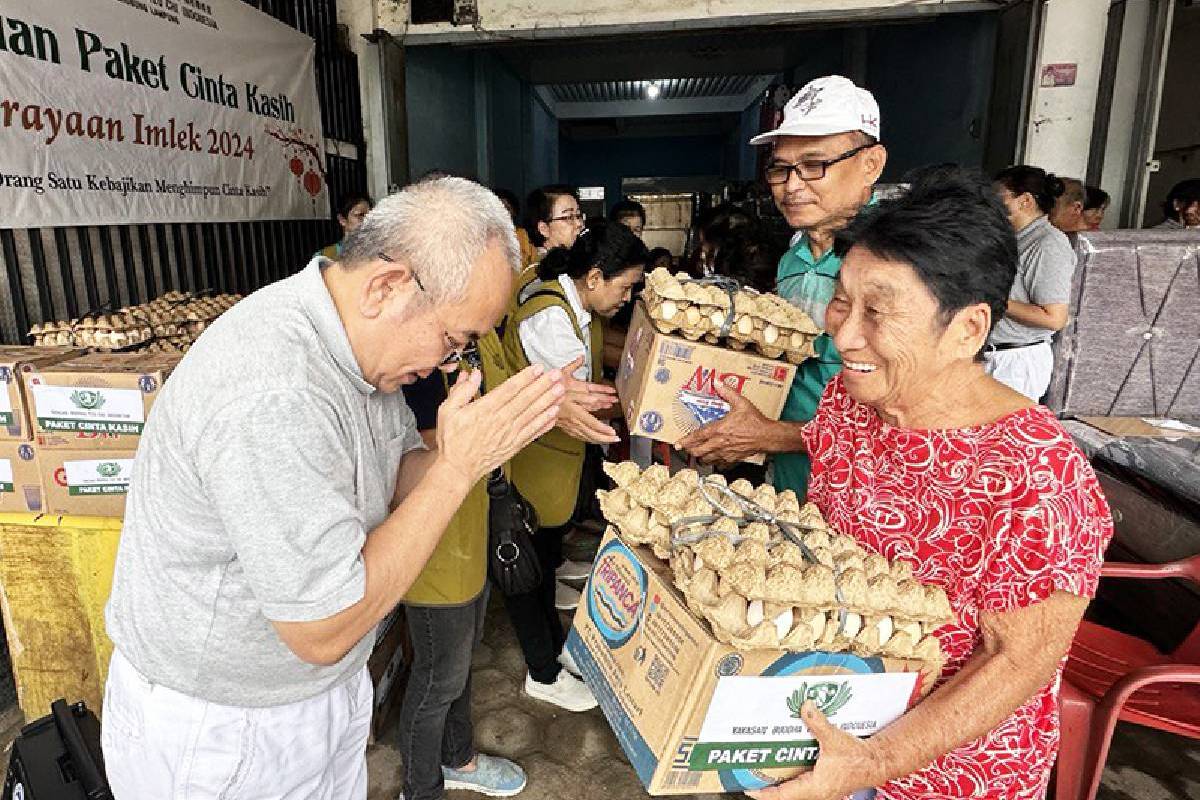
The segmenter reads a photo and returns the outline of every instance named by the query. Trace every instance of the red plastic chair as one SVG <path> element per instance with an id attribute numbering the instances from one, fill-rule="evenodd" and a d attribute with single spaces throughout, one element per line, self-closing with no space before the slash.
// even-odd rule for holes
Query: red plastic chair
<path id="1" fill-rule="evenodd" d="M 1117 721 L 1123 721 L 1193 738 L 1200 738 L 1200 624 L 1171 654 L 1164 654 L 1145 641 L 1084 620 L 1075 636 L 1064 672 L 1060 698 L 1061 740 L 1055 783 L 1055 800 L 1094 800 Z M 1104 564 L 1102 577 L 1155 579 L 1185 578 L 1200 586 L 1200 554 L 1184 560 L 1159 565 L 1116 563 Z"/>

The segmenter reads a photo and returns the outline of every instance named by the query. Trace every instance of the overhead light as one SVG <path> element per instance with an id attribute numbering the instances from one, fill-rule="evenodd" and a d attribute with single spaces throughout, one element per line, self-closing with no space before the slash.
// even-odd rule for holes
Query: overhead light
<path id="1" fill-rule="evenodd" d="M 657 99 L 661 93 L 661 89 L 657 83 L 652 82 L 647 86 L 646 93 L 648 98 L 652 100 Z"/>

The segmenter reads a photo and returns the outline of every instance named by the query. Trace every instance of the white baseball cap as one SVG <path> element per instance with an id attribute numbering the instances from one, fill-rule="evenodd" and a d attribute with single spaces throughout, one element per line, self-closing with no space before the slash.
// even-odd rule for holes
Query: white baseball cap
<path id="1" fill-rule="evenodd" d="M 860 130 L 878 140 L 880 136 L 880 114 L 878 105 L 872 94 L 843 76 L 833 75 L 812 80 L 796 93 L 785 106 L 782 124 L 777 129 L 757 135 L 750 140 L 751 145 L 767 144 L 782 136 L 821 136 Z"/>

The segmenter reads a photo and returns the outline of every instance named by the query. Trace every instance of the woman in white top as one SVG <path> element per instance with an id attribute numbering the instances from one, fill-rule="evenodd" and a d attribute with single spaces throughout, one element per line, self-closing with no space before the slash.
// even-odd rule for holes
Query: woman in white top
<path id="1" fill-rule="evenodd" d="M 552 248 L 537 266 L 537 278 L 521 289 L 505 327 L 503 346 L 509 368 L 536 363 L 552 370 L 577 364 L 574 375 L 585 381 L 598 382 L 603 352 L 602 318 L 611 318 L 631 297 L 632 287 L 641 279 L 648 252 L 642 241 L 621 224 L 603 223 L 579 235 L 571 248 Z M 527 694 L 579 712 L 596 705 L 586 686 L 569 673 L 578 672 L 563 648 L 565 638 L 558 612 L 577 605 L 580 593 L 556 581 L 556 571 L 562 564 L 562 541 L 578 503 L 587 442 L 613 440 L 579 436 L 557 427 L 513 458 L 510 473 L 515 486 L 537 511 L 542 527 L 534 542 L 543 571 L 542 586 L 526 595 L 506 596 L 506 604 L 530 671 L 525 684 Z"/>
<path id="2" fill-rule="evenodd" d="M 995 187 L 1006 207 L 1010 221 L 1016 231 L 1019 259 L 1018 272 L 1009 297 L 1006 314 L 996 325 L 989 338 L 985 358 L 987 371 L 993 377 L 1036 402 L 1044 395 L 1050 383 L 1054 358 L 1051 346 L 1052 335 L 1067 324 L 1072 278 L 1076 263 L 1075 252 L 1067 236 L 1051 224 L 1047 216 L 1065 190 L 1064 181 L 1039 168 L 1022 165 L 1007 168 L 996 176 Z"/>

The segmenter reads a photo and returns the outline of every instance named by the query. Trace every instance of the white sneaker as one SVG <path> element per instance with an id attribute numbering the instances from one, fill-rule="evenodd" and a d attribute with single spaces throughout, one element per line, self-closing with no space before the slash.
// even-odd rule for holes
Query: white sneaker
<path id="1" fill-rule="evenodd" d="M 558 567 L 555 573 L 557 579 L 561 581 L 566 581 L 583 580 L 589 577 L 591 572 L 592 566 L 591 562 L 583 562 L 570 560 L 566 560 L 562 565 Z"/>
<path id="2" fill-rule="evenodd" d="M 555 608 L 560 611 L 571 611 L 577 608 L 580 601 L 581 595 L 579 591 L 561 582 L 557 582 L 555 589 Z"/>
<path id="3" fill-rule="evenodd" d="M 560 671 L 554 684 L 545 684 L 537 682 L 528 673 L 525 683 L 525 693 L 535 699 L 550 703 L 572 712 L 582 712 L 595 708 L 598 704 L 593 694 L 584 682 L 573 676 L 564 669 Z"/>
<path id="4" fill-rule="evenodd" d="M 560 665 L 573 676 L 577 678 L 581 678 L 581 672 L 573 657 L 565 647 L 557 658 Z"/>

